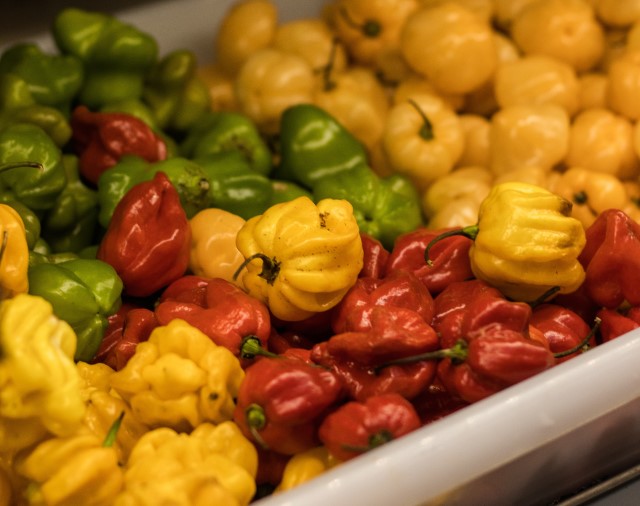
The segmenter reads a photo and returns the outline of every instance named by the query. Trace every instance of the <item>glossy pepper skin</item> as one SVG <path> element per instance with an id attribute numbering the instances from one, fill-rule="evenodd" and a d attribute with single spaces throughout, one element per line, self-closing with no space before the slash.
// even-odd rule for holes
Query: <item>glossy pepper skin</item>
<path id="1" fill-rule="evenodd" d="M 236 245 L 244 257 L 246 265 L 241 274 L 242 283 L 249 294 L 266 303 L 274 316 L 285 321 L 301 320 L 329 309 L 336 305 L 355 282 L 363 264 L 363 251 L 358 226 L 349 203 L 342 200 L 325 199 L 315 204 L 305 196 L 292 201 L 272 206 L 261 215 L 248 220 L 237 234 Z"/>
<path id="2" fill-rule="evenodd" d="M 177 190 L 163 172 L 157 172 L 152 181 L 145 181 L 134 186 L 117 205 L 112 218 L 97 250 L 97 258 L 112 266 L 121 278 L 124 286 L 123 291 L 127 295 L 138 297 L 148 296 L 162 289 L 183 275 L 188 267 L 190 250 L 191 232 L 186 214 L 181 205 Z"/>
<path id="3" fill-rule="evenodd" d="M 205 278 L 187 275 L 170 284 L 162 293 L 154 310 L 155 316 L 160 325 L 165 325 L 175 319 L 182 319 L 200 330 L 219 346 L 223 346 L 230 350 L 235 356 L 239 356 L 242 342 L 245 337 L 252 336 L 260 340 L 262 346 L 266 347 L 271 330 L 269 310 L 265 304 L 246 293 L 231 282 L 218 278 Z"/>
<path id="4" fill-rule="evenodd" d="M 584 289 L 589 298 L 597 305 L 612 309 L 616 308 L 626 301 L 633 306 L 640 304 L 640 293 L 636 282 L 639 263 L 637 252 L 640 252 L 640 225 L 619 209 L 608 209 L 599 215 L 597 219 L 586 231 L 586 245 L 578 258 L 586 272 L 584 284 Z"/>
<path id="5" fill-rule="evenodd" d="M 162 172 L 166 175 L 178 192 L 180 203 L 189 218 L 201 210 L 209 206 L 209 195 L 210 183 L 202 167 L 193 161 L 179 157 L 173 157 L 154 163 L 149 163 L 136 155 L 125 155 L 117 163 L 102 174 L 98 182 L 98 195 L 100 211 L 98 219 L 101 226 L 106 229 L 118 204 L 129 190 L 137 184 L 153 180 L 157 173 Z"/>
<path id="6" fill-rule="evenodd" d="M 108 323 L 106 319 L 120 308 L 123 285 L 122 281 L 116 272 L 109 264 L 97 259 L 82 259 L 78 258 L 56 264 L 46 263 L 31 266 L 28 273 L 29 285 L 29 293 L 46 299 L 52 306 L 55 315 L 70 324 L 77 336 L 77 346 L 74 359 L 90 362 L 98 350 Z"/>
<path id="7" fill-rule="evenodd" d="M 625 310 L 620 310 L 605 308 L 601 308 L 597 313 L 598 318 L 600 318 L 601 322 L 599 329 L 600 338 L 601 342 L 608 342 L 637 328 L 640 327 L 640 309 L 637 305 Z"/>
<path id="8" fill-rule="evenodd" d="M 181 320 L 176 319 L 164 326 L 160 326 L 153 330 L 148 340 L 138 344 L 136 351 L 124 368 L 114 373 L 110 380 L 111 387 L 130 405 L 135 416 L 143 423 L 151 428 L 168 427 L 181 432 L 190 431 L 203 422 L 219 423 L 231 420 L 239 387 L 245 376 L 238 360 L 229 350 L 216 344 L 198 329 Z"/>
<path id="9" fill-rule="evenodd" d="M 77 157 L 70 154 L 64 154 L 62 160 L 66 178 L 66 185 L 58 196 L 53 207 L 43 214 L 41 222 L 41 235 L 54 253 L 70 252 L 76 253 L 97 242 L 96 229 L 98 225 L 98 195 L 96 190 L 90 187 L 80 178 Z"/>
<path id="10" fill-rule="evenodd" d="M 0 172 L 0 199 L 4 201 L 9 200 L 14 200 L 22 203 L 34 211 L 46 211 L 54 206 L 59 195 L 65 187 L 66 180 L 61 151 L 43 129 L 33 124 L 25 123 L 15 123 L 0 131 L 0 164 L 25 161 L 38 163 L 42 166 L 41 170 L 28 167 L 11 169 Z"/>
<path id="11" fill-rule="evenodd" d="M 189 129 L 185 138 L 180 145 L 180 153 L 187 158 L 197 158 L 228 153 L 235 153 L 241 156 L 251 170 L 263 176 L 268 176 L 273 169 L 272 155 L 268 145 L 256 126 L 248 117 L 241 113 L 228 111 L 209 111 L 198 119 Z"/>
<path id="12" fill-rule="evenodd" d="M 83 178 L 96 187 L 101 174 L 106 170 L 116 164 L 123 155 L 127 154 L 136 155 L 150 163 L 164 160 L 167 156 L 167 148 L 163 139 L 158 136 L 145 122 L 130 114 L 114 112 L 92 112 L 84 105 L 78 105 L 72 112 L 70 123 L 72 130 L 72 142 L 79 159 L 79 170 Z"/>
<path id="13" fill-rule="evenodd" d="M 17 43 L 6 49 L 0 57 L 0 74 L 8 73 L 18 76 L 26 82 L 31 95 L 37 104 L 55 108 L 66 114 L 68 113 L 71 103 L 78 93 L 82 85 L 84 74 L 81 61 L 73 55 L 47 54 L 36 43 Z"/>
<path id="14" fill-rule="evenodd" d="M 178 49 L 167 54 L 157 61 L 145 76 L 142 100 L 149 106 L 157 121 L 157 126 L 162 130 L 179 134 L 184 133 L 204 114 L 211 109 L 211 99 L 207 88 L 197 72 L 198 68 L 198 63 L 194 53 L 185 49 Z"/>
<path id="15" fill-rule="evenodd" d="M 18 212 L 12 207 L 6 204 L 0 204 L 0 299 L 5 299 L 28 291 L 28 281 L 29 255 L 27 239 L 24 223 Z"/>
<path id="16" fill-rule="evenodd" d="M 473 278 L 469 256 L 469 251 L 473 240 L 463 236 L 454 236 L 445 238 L 434 244 L 430 251 L 431 265 L 427 265 L 424 260 L 424 252 L 426 247 L 435 237 L 451 229 L 450 228 L 433 230 L 421 227 L 397 237 L 385 266 L 384 275 L 389 275 L 398 270 L 408 270 L 414 273 L 423 283 L 434 297 L 444 290 L 450 283 L 463 281 Z"/>
<path id="17" fill-rule="evenodd" d="M 333 372 L 295 358 L 275 357 L 262 357 L 245 369 L 246 374 L 238 393 L 238 401 L 233 418 L 248 439 L 263 448 L 287 455 L 293 455 L 317 446 L 319 442 L 317 438 L 317 426 L 325 412 L 339 400 L 342 394 L 342 384 Z"/>
<path id="18" fill-rule="evenodd" d="M 379 240 L 364 232 L 361 232 L 361 239 L 362 241 L 364 254 L 363 267 L 359 274 L 359 277 L 367 277 L 378 278 L 383 277 L 390 254 L 390 253 Z"/>
<path id="19" fill-rule="evenodd" d="M 319 429 L 319 437 L 332 456 L 343 462 L 349 460 L 418 429 L 421 425 L 420 418 L 411 403 L 401 396 L 396 394 L 387 394 L 368 398 L 363 402 L 351 401 L 341 406 L 325 417 Z"/>
<path id="20" fill-rule="evenodd" d="M 240 152 L 230 151 L 199 156 L 193 159 L 203 170 L 209 182 L 209 201 L 208 206 L 222 209 L 237 215 L 246 220 L 261 214 L 269 208 L 272 200 L 272 184 L 268 177 L 253 170 Z"/>
<path id="21" fill-rule="evenodd" d="M 318 201 L 326 198 L 345 199 L 352 204 L 360 230 L 379 240 L 388 249 L 392 248 L 397 237 L 423 225 L 419 196 L 414 186 L 403 175 L 395 175 L 381 177 L 374 173 L 368 165 L 363 164 L 317 182 L 313 189 L 314 200 Z"/>
<path id="22" fill-rule="evenodd" d="M 77 97 L 79 102 L 92 109 L 96 109 L 108 103 L 141 97 L 146 73 L 157 60 L 158 50 L 157 43 L 153 37 L 109 14 L 68 7 L 60 11 L 53 20 L 52 33 L 55 43 L 61 54 L 74 56 L 82 62 L 84 76 L 81 88 Z"/>
<path id="23" fill-rule="evenodd" d="M 280 118 L 280 161 L 274 172 L 274 177 L 295 182 L 312 191 L 318 182 L 327 178 L 332 179 L 337 175 L 367 163 L 367 155 L 365 147 L 333 117 L 323 109 L 313 104 L 298 104 L 285 109 Z"/>
<path id="24" fill-rule="evenodd" d="M 472 271 L 477 278 L 487 281 L 502 291 L 507 297 L 517 300 L 531 302 L 553 289 L 558 289 L 559 293 L 569 293 L 576 290 L 584 280 L 585 272 L 577 258 L 586 244 L 585 232 L 581 222 L 571 216 L 571 202 L 541 187 L 527 183 L 515 182 L 506 182 L 494 186 L 480 205 L 477 225 L 463 228 L 463 233 L 474 240 L 469 252 Z M 428 247 L 424 256 L 429 264 L 430 252 Z"/>
<path id="25" fill-rule="evenodd" d="M 25 123 L 32 124 L 41 128 L 46 132 L 57 146 L 61 148 L 66 145 L 71 136 L 71 128 L 66 114 L 54 107 L 40 104 L 36 102 L 27 82 L 14 74 L 6 73 L 0 73 L 0 130 L 15 123 Z"/>
<path id="26" fill-rule="evenodd" d="M 0 361 L 0 443 L 3 453 L 12 453 L 26 448 L 50 436 L 70 436 L 80 427 L 85 413 L 85 405 L 80 393 L 80 379 L 73 360 L 76 349 L 76 336 L 68 324 L 54 315 L 52 306 L 43 298 L 26 294 L 20 294 L 0 302 L 0 343 L 2 350 Z"/>

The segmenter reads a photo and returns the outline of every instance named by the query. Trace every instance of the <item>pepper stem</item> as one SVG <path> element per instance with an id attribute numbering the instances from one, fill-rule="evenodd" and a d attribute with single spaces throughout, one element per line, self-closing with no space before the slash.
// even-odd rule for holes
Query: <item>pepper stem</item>
<path id="1" fill-rule="evenodd" d="M 380 446 L 393 440 L 393 434 L 388 429 L 383 429 L 371 435 L 368 440 L 368 444 L 365 446 L 351 445 L 345 444 L 341 445 L 343 449 L 350 451 L 362 453 L 366 452 Z"/>
<path id="2" fill-rule="evenodd" d="M 416 110 L 421 117 L 423 122 L 419 132 L 420 137 L 427 141 L 433 140 L 435 137 L 432 123 L 424 111 L 420 107 L 415 100 L 410 98 L 408 101 Z"/>
<path id="3" fill-rule="evenodd" d="M 337 38 L 333 38 L 327 63 L 319 69 L 321 71 L 324 91 L 330 91 L 336 87 L 336 83 L 331 79 L 334 67 L 338 41 Z"/>
<path id="4" fill-rule="evenodd" d="M 251 359 L 255 358 L 257 356 L 263 356 L 273 358 L 280 357 L 277 354 L 270 352 L 263 347 L 258 337 L 254 335 L 244 336 L 241 342 L 240 351 L 240 358 Z"/>
<path id="5" fill-rule="evenodd" d="M 468 343 L 463 339 L 458 339 L 454 345 L 454 346 L 420 354 L 401 358 L 390 361 L 375 368 L 376 372 L 383 368 L 393 365 L 411 364 L 422 361 L 431 360 L 437 360 L 449 358 L 455 363 L 460 363 L 465 361 L 468 355 Z"/>
<path id="6" fill-rule="evenodd" d="M 264 449 L 268 451 L 269 447 L 259 433 L 266 425 L 266 416 L 264 410 L 260 405 L 253 403 L 248 406 L 245 410 L 245 418 L 250 432 L 255 441 Z"/>
<path id="7" fill-rule="evenodd" d="M 262 269 L 258 276 L 266 280 L 268 284 L 273 285 L 279 273 L 281 263 L 274 258 L 272 258 L 262 253 L 256 253 L 245 259 L 245 260 L 238 268 L 233 275 L 233 279 L 236 280 L 240 273 L 249 263 L 255 259 L 261 259 L 263 262 Z"/>
<path id="8" fill-rule="evenodd" d="M 595 334 L 599 328 L 601 323 L 601 319 L 599 317 L 595 317 L 594 324 L 587 335 L 582 341 L 572 348 L 555 353 L 552 355 L 556 358 L 562 358 L 566 356 L 570 355 L 579 351 L 586 351 L 588 348 L 588 343 Z"/>
<path id="9" fill-rule="evenodd" d="M 364 36 L 368 38 L 373 38 L 378 37 L 382 30 L 382 27 L 378 21 L 372 20 L 366 20 L 362 25 L 354 20 L 347 11 L 344 7 L 340 9 L 340 13 L 343 17 L 346 23 L 351 27 L 361 31 Z"/>
<path id="10" fill-rule="evenodd" d="M 469 238 L 474 241 L 479 232 L 479 228 L 478 225 L 472 225 L 447 231 L 440 234 L 432 239 L 427 245 L 424 253 L 424 257 L 426 262 L 429 267 L 433 267 L 433 263 L 431 259 L 429 254 L 432 247 L 438 242 L 446 238 L 454 236 L 463 236 Z"/>
<path id="11" fill-rule="evenodd" d="M 122 411 L 119 416 L 115 419 L 105 437 L 102 443 L 102 447 L 112 447 L 115 443 L 117 436 L 117 434 L 120 428 L 122 421 L 126 412 Z"/>
<path id="12" fill-rule="evenodd" d="M 533 301 L 528 303 L 531 308 L 535 308 L 543 303 L 554 295 L 560 290 L 560 286 L 553 286 Z"/>
<path id="13" fill-rule="evenodd" d="M 25 161 L 19 161 L 17 162 L 8 162 L 0 163 L 0 172 L 4 172 L 5 170 L 9 170 L 19 168 L 34 168 L 40 171 L 44 171 L 44 167 L 41 163 L 37 162 Z"/>

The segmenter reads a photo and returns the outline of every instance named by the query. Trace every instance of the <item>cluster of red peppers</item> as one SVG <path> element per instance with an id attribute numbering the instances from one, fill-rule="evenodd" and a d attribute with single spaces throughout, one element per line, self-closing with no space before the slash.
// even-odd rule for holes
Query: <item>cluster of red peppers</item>
<path id="1" fill-rule="evenodd" d="M 322 445 L 339 461 L 348 460 L 524 380 L 640 326 L 640 296 L 633 278 L 639 273 L 640 226 L 620 210 L 605 211 L 586 232 L 588 242 L 580 258 L 587 278 L 577 293 L 548 296 L 532 303 L 509 300 L 500 290 L 473 276 L 469 264 L 470 238 L 450 235 L 433 245 L 430 252 L 431 266 L 424 259 L 425 247 L 443 231 L 422 229 L 400 236 L 391 252 L 369 235 L 361 233 L 365 261 L 357 281 L 334 308 L 301 321 L 287 322 L 273 316 L 266 305 L 227 280 L 192 275 L 184 262 L 188 226 L 173 188 L 161 173 L 151 181 L 136 186 L 117 207 L 116 216 L 102 243 L 100 256 L 116 268 L 124 280 L 124 304 L 112 317 L 96 359 L 119 369 L 127 363 L 138 343 L 146 340 L 154 328 L 182 318 L 239 358 L 245 372 L 233 418 L 261 455 L 258 484 L 276 486 L 286 463 L 292 456 Z M 109 244 L 111 235 L 121 236 Z"/>

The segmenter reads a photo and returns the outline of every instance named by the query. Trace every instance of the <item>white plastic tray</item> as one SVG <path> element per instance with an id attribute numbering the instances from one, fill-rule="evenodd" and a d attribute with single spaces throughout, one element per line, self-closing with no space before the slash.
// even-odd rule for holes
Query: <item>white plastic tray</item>
<path id="1" fill-rule="evenodd" d="M 598 478 L 621 471 L 640 461 L 640 331 L 631 333 L 447 417 L 345 464 L 291 491 L 263 499 L 257 503 L 261 506 L 337 506 L 346 505 L 397 506 L 433 505 L 511 506 L 546 505 L 562 496 L 569 495 Z M 174 0 L 146 4 L 118 13 L 119 18 L 134 24 L 158 38 L 161 54 L 179 48 L 193 49 L 202 63 L 211 61 L 214 32 L 222 16 L 234 0 Z M 323 2 L 319 0 L 277 0 L 281 21 L 319 14 Z M 49 34 L 30 39 L 47 48 L 53 48 Z"/>

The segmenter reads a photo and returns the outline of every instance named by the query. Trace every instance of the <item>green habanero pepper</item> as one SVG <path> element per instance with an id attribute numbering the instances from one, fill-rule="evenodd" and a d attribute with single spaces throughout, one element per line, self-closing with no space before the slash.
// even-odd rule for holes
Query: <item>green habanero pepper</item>
<path id="1" fill-rule="evenodd" d="M 388 249 L 392 249 L 396 238 L 401 234 L 414 230 L 423 225 L 419 194 L 411 182 L 402 175 L 393 175 L 386 177 L 380 177 L 365 164 L 348 171 L 342 172 L 331 178 L 321 180 L 316 184 L 313 194 L 316 202 L 325 198 L 344 199 L 352 204 L 355 216 L 361 231 L 375 237 Z"/>
<path id="2" fill-rule="evenodd" d="M 210 154 L 194 159 L 203 169 L 206 174 L 210 184 L 209 195 L 210 199 L 208 207 L 216 207 L 237 215 L 247 220 L 264 212 L 269 206 L 272 194 L 272 187 L 271 182 L 267 177 L 252 170 L 244 157 L 240 153 L 232 151 Z"/>
<path id="3" fill-rule="evenodd" d="M 243 156 L 251 169 L 257 173 L 268 176 L 272 169 L 272 154 L 266 142 L 253 122 L 244 114 L 228 111 L 209 112 L 201 117 L 188 131 L 186 137 L 179 147 L 183 156 L 194 159 L 205 155 L 229 152 L 238 152 Z"/>
<path id="4" fill-rule="evenodd" d="M 82 62 L 74 55 L 45 54 L 36 43 L 17 43 L 5 50 L 0 57 L 0 74 L 12 74 L 18 76 L 25 81 L 35 102 L 42 105 L 53 107 L 66 114 L 69 112 L 71 103 L 79 92 L 84 78 Z"/>
<path id="5" fill-rule="evenodd" d="M 103 338 L 108 322 L 107 318 L 118 310 L 121 304 L 122 282 L 114 269 L 102 260 L 77 258 L 59 263 L 41 263 L 29 266 L 29 294 L 41 296 L 51 304 L 55 315 L 68 323 L 76 333 L 78 341 L 75 360 L 89 362 L 93 359 Z"/>
<path id="6" fill-rule="evenodd" d="M 281 116 L 279 145 L 280 161 L 274 172 L 274 178 L 293 181 L 312 191 L 318 182 L 367 163 L 367 153 L 364 145 L 326 111 L 312 104 L 299 104 L 287 108 Z"/>
<path id="7" fill-rule="evenodd" d="M 39 104 L 34 99 L 30 90 L 28 83 L 18 76 L 13 74 L 0 74 L 0 130 L 16 123 L 29 123 L 40 127 L 48 134 L 57 146 L 61 148 L 71 139 L 72 131 L 67 116 L 57 108 Z"/>
<path id="8" fill-rule="evenodd" d="M 54 253 L 67 252 L 76 253 L 94 242 L 98 223 L 98 192 L 87 186 L 79 177 L 78 159 L 75 155 L 65 154 L 63 158 L 63 164 L 67 178 L 67 184 L 56 200 L 54 207 L 46 212 L 42 219 L 42 236 L 48 243 Z"/>
<path id="9" fill-rule="evenodd" d="M 140 182 L 152 180 L 156 172 L 164 172 L 179 193 L 181 203 L 189 219 L 200 210 L 209 206 L 210 196 L 210 182 L 203 168 L 195 162 L 181 157 L 174 157 L 159 162 L 149 163 L 139 157 L 132 155 L 125 155 L 115 165 L 103 172 L 98 181 L 99 223 L 102 227 L 107 228 L 116 205 L 131 188 Z"/>
<path id="10" fill-rule="evenodd" d="M 154 113 L 161 129 L 178 134 L 184 132 L 196 122 L 200 116 L 211 109 L 211 100 L 208 88 L 198 74 L 198 65 L 195 55 L 190 51 L 182 49 L 169 53 L 152 67 L 145 80 L 142 98 Z"/>
<path id="11" fill-rule="evenodd" d="M 269 207 L 276 204 L 290 201 L 302 196 L 306 196 L 313 201 L 313 194 L 294 182 L 274 179 L 271 179 L 272 192 Z"/>
<path id="12" fill-rule="evenodd" d="M 36 212 L 49 210 L 54 206 L 58 197 L 66 185 L 66 175 L 62 160 L 62 152 L 42 128 L 28 123 L 15 123 L 0 131 L 0 165 L 11 162 L 29 162 L 41 164 L 41 169 L 22 167 L 0 171 L 0 201 L 17 200 Z"/>
<path id="13" fill-rule="evenodd" d="M 53 21 L 52 35 L 61 54 L 76 56 L 83 63 L 84 80 L 77 100 L 91 109 L 97 109 L 106 103 L 142 97 L 145 76 L 157 60 L 158 52 L 158 44 L 154 38 L 136 27 L 123 22 L 112 15 L 69 7 L 60 11 Z"/>

